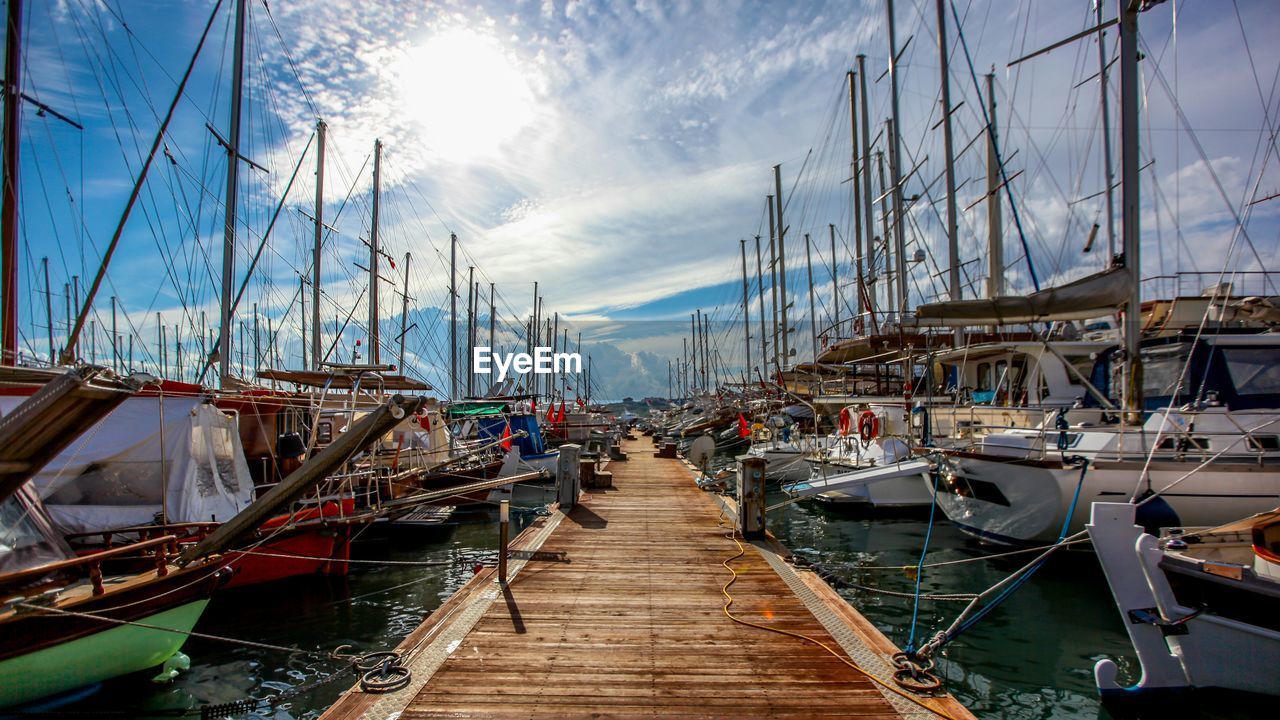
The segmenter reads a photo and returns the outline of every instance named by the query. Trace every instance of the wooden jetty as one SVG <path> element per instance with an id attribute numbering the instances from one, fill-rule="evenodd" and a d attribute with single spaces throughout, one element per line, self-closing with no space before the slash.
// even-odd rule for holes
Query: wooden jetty
<path id="1" fill-rule="evenodd" d="M 415 630 L 397 648 L 412 676 L 408 685 L 394 693 L 374 694 L 351 688 L 322 716 L 322 720 L 496 717 L 584 717 L 973 718 L 951 696 L 917 697 L 921 706 L 885 688 L 814 643 L 734 622 L 725 614 L 722 587 L 732 576 L 723 563 L 738 554 L 739 546 L 729 535 L 734 524 L 732 503 L 696 488 L 690 466 L 681 460 L 659 458 L 640 441 L 626 441 L 627 462 L 612 462 L 613 489 L 586 490 L 573 508 L 538 520 L 513 541 L 506 586 L 498 582 L 495 569 L 483 569 Z M 898 649 L 813 573 L 787 564 L 785 548 L 771 538 L 742 545 L 746 553 L 729 563 L 740 577 L 730 589 L 733 613 L 744 620 L 813 637 L 892 686 L 889 656 Z"/>

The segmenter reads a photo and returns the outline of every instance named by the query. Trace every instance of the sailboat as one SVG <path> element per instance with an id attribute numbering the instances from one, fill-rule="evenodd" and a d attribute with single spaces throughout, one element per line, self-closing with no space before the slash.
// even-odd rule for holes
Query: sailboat
<path id="1" fill-rule="evenodd" d="M 1118 373 L 1117 393 L 1103 393 L 1081 374 L 1081 381 L 1100 406 L 1089 410 L 1065 407 L 1036 427 L 987 434 L 971 443 L 928 448 L 940 478 L 937 501 L 950 520 L 964 531 L 983 540 L 1008 545 L 1045 543 L 1081 530 L 1091 502 L 1121 500 L 1139 504 L 1138 519 L 1149 528 L 1178 525 L 1214 525 L 1274 506 L 1280 497 L 1280 387 L 1273 372 L 1280 354 L 1280 336 L 1225 309 L 1241 305 L 1226 286 L 1214 286 L 1199 300 L 1205 314 L 1191 328 L 1168 327 L 1176 303 L 1142 303 L 1140 287 L 1137 6 L 1121 2 L 1120 32 L 1123 255 L 1108 269 L 1066 285 L 1027 296 L 943 302 L 918 307 L 916 314 L 921 323 L 957 326 L 1009 323 L 1047 323 L 1083 319 L 1122 311 L 1121 348 L 1101 353 L 1088 376 L 1108 382 Z M 1123 396 L 1118 405 L 1108 398 L 1114 394 Z"/>
<path id="2" fill-rule="evenodd" d="M 210 594 L 231 576 L 219 556 L 206 556 L 184 566 L 176 565 L 176 538 L 169 534 L 124 547 L 77 556 L 59 535 L 28 479 L 76 438 L 122 402 L 137 388 L 104 376 L 100 368 L 81 368 L 62 374 L 52 373 L 44 385 L 0 418 L 0 437 L 5 469 L 0 496 L 0 707 L 11 707 L 113 677 L 160 666 L 176 655 L 208 602 Z M 105 574 L 104 565 L 122 559 L 144 560 L 149 569 L 118 575 Z"/>
<path id="3" fill-rule="evenodd" d="M 1228 690 L 1269 696 L 1268 707 L 1280 693 L 1280 628 L 1275 611 L 1280 595 L 1280 508 L 1213 528 L 1174 528 L 1154 537 L 1135 522 L 1135 507 L 1128 503 L 1095 503 L 1088 531 L 1141 666 L 1141 677 L 1131 686 L 1120 685 L 1115 661 L 1100 659 L 1094 668 L 1095 680 L 1105 703 L 1146 705 L 1160 698 L 1184 703 L 1187 690 Z"/>

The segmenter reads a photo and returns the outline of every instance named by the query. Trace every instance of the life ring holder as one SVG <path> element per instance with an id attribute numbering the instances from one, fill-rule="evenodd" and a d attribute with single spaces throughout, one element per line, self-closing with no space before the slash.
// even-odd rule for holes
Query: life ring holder
<path id="1" fill-rule="evenodd" d="M 872 410 L 865 410 L 859 415 L 858 424 L 858 434 L 865 448 L 869 446 L 874 439 L 880 436 L 880 418 Z"/>

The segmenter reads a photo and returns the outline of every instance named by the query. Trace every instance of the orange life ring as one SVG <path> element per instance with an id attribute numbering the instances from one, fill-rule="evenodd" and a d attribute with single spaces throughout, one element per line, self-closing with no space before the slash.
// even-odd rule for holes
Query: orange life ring
<path id="1" fill-rule="evenodd" d="M 878 417 L 872 410 L 866 410 L 860 414 L 858 423 L 859 435 L 863 442 L 868 443 L 880 435 L 880 422 Z"/>
<path id="2" fill-rule="evenodd" d="M 839 414 L 838 431 L 839 435 L 844 436 L 849 435 L 852 429 L 852 417 L 849 408 L 846 407 L 841 410 Z"/>

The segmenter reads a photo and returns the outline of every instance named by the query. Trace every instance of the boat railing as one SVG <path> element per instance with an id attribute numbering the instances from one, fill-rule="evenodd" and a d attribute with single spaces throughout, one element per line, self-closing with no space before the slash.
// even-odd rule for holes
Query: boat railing
<path id="1" fill-rule="evenodd" d="M 77 557 L 4 574 L 4 585 L 13 586 L 36 580 L 52 573 L 82 569 L 87 571 L 94 597 L 105 593 L 102 565 L 104 561 L 145 557 L 153 560 L 157 576 L 162 577 L 168 575 L 170 559 L 176 557 L 178 537 L 174 535 L 165 535 L 155 538 L 112 548 Z"/>

